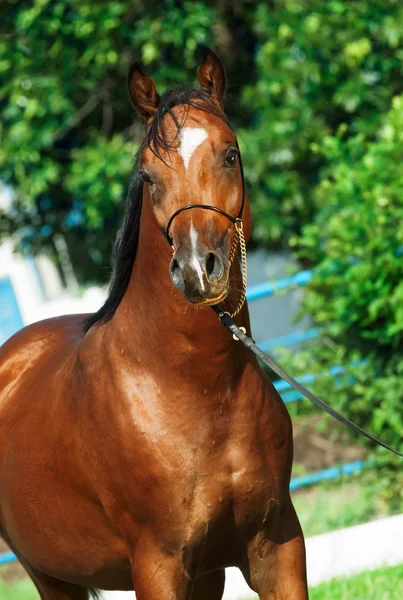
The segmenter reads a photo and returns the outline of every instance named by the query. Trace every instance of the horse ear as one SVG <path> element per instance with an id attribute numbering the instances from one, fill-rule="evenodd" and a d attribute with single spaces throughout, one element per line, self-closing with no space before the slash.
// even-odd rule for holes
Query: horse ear
<path id="1" fill-rule="evenodd" d="M 128 75 L 128 90 L 131 102 L 137 113 L 147 121 L 155 116 L 157 111 L 160 98 L 153 82 L 142 70 L 139 63 L 135 62 L 130 67 Z"/>
<path id="2" fill-rule="evenodd" d="M 208 90 L 213 99 L 217 101 L 221 108 L 223 107 L 223 100 L 225 92 L 226 82 L 226 77 L 224 68 L 222 63 L 218 56 L 209 47 L 203 47 L 203 60 L 198 71 L 198 78 L 201 86 Z"/>

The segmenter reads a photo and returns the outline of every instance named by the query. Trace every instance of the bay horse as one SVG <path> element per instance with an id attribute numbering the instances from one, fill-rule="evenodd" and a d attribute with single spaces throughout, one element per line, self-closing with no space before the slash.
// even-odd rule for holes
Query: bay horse
<path id="1" fill-rule="evenodd" d="M 14 335 L 0 350 L 0 532 L 33 580 L 43 600 L 85 600 L 99 589 L 135 590 L 138 600 L 219 600 L 223 595 L 225 567 L 236 566 L 262 600 L 307 600 L 304 538 L 288 492 L 293 454 L 291 421 L 283 402 L 253 356 L 220 323 L 210 306 L 219 303 L 230 311 L 242 290 L 240 263 L 232 251 L 236 233 L 234 222 L 242 220 L 246 238 L 250 236 L 251 218 L 236 138 L 224 113 L 225 71 L 216 53 L 206 48 L 198 73 L 200 88 L 166 92 L 160 97 L 151 79 L 134 63 L 128 77 L 129 94 L 134 108 L 145 120 L 147 132 L 134 170 L 123 225 L 115 246 L 114 270 L 109 294 L 102 308 L 94 315 L 69 315 L 32 324 Z M 245 303 L 235 321 L 250 331 L 248 311 Z"/>

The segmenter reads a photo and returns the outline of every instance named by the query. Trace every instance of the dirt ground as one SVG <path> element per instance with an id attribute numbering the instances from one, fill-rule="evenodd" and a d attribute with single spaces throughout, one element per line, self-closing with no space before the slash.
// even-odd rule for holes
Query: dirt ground
<path id="1" fill-rule="evenodd" d="M 294 424 L 294 464 L 305 472 L 314 472 L 338 464 L 358 460 L 363 457 L 363 450 L 347 441 L 348 437 L 342 426 L 332 420 L 330 432 L 318 433 L 313 429 L 313 425 L 318 423 L 323 417 L 310 417 L 299 419 Z M 0 567 L 0 576 L 4 581 L 9 582 L 26 576 L 25 571 L 17 562 Z M 0 538 L 0 554 L 9 550 L 5 543 Z M 329 437 L 334 438 L 336 433 L 340 437 L 337 441 Z"/>
<path id="2" fill-rule="evenodd" d="M 322 433 L 315 432 L 315 427 L 323 420 L 323 416 L 319 415 L 314 417 L 299 418 L 293 422 L 294 452 L 294 465 L 299 465 L 305 472 L 314 472 L 339 464 L 360 460 L 366 454 L 363 448 L 351 443 L 347 430 L 344 426 L 333 420 L 326 426 L 326 430 Z"/>

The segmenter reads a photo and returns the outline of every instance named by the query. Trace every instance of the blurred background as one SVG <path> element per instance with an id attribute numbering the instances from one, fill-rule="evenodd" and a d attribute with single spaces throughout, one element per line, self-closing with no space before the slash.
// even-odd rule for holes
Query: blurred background
<path id="1" fill-rule="evenodd" d="M 194 84 L 203 44 L 215 49 L 226 66 L 228 82 L 226 110 L 238 133 L 254 220 L 253 236 L 249 246 L 249 296 L 254 336 L 259 344 L 333 407 L 392 446 L 401 449 L 403 426 L 403 169 L 403 4 L 397 0 L 240 0 L 219 2 L 132 0 L 2 0 L 0 14 L 0 344 L 25 324 L 57 314 L 97 310 L 106 294 L 112 245 L 125 207 L 125 198 L 134 158 L 144 131 L 129 102 L 126 90 L 126 71 L 133 60 L 139 60 L 160 91 L 183 82 Z M 319 413 L 281 382 L 276 383 L 292 415 L 295 434 L 294 501 L 307 538 L 371 526 L 371 522 L 386 524 L 352 549 L 358 557 L 373 543 L 368 561 L 354 567 L 350 558 L 336 571 L 334 554 L 325 576 L 312 576 L 312 598 L 402 599 L 403 564 L 403 477 L 400 459 L 371 446 Z M 0 599 L 37 598 L 16 564 L 5 562 L 0 569 Z M 388 526 L 393 535 L 385 555 L 376 554 Z M 343 575 L 344 579 L 329 584 L 326 580 Z"/>

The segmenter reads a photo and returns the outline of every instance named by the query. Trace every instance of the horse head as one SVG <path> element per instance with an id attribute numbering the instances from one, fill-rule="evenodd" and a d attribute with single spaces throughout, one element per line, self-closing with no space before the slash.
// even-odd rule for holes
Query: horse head
<path id="1" fill-rule="evenodd" d="M 237 227 L 244 225 L 247 238 L 250 233 L 250 209 L 244 186 L 242 163 L 236 137 L 223 111 L 223 101 L 225 90 L 225 73 L 221 61 L 213 51 L 205 48 L 203 60 L 198 71 L 200 89 L 168 92 L 160 97 L 152 80 L 144 74 L 139 64 L 134 62 L 129 72 L 128 86 L 131 102 L 136 110 L 145 120 L 147 131 L 138 162 L 138 170 L 144 182 L 144 201 L 151 203 L 156 220 L 172 247 L 173 253 L 169 268 L 172 282 L 191 303 L 207 305 L 216 304 L 226 298 L 230 289 L 230 269 L 237 242 Z"/>

